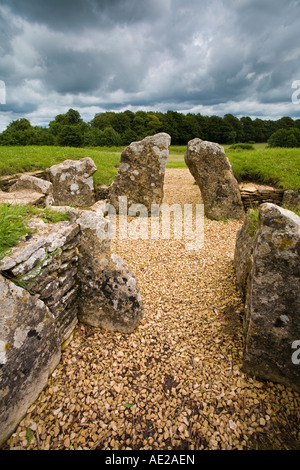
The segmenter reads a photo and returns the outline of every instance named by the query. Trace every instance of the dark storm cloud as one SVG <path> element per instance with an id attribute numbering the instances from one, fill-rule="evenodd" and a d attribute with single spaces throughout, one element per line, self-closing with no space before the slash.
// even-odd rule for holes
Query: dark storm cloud
<path id="1" fill-rule="evenodd" d="M 161 12 L 164 2 L 160 0 L 135 1 L 129 0 L 53 0 L 49 1 L 45 0 L 3 0 L 2 3 L 18 14 L 31 22 L 35 22 L 46 25 L 54 29 L 58 29 L 64 31 L 76 28 L 82 29 L 86 27 L 93 27 L 97 26 L 102 27 L 109 28 L 116 23 L 124 24 L 129 23 L 133 24 L 144 19 L 150 21 L 158 16 Z"/>
<path id="2" fill-rule="evenodd" d="M 7 83 L 8 106 L 0 109 L 7 119 L 13 117 L 13 110 L 30 109 L 30 115 L 37 123 L 52 119 L 54 114 L 76 105 L 88 116 L 102 109 L 142 108 L 166 110 L 173 109 L 204 113 L 271 116 L 275 118 L 283 114 L 299 116 L 299 108 L 291 103 L 292 82 L 300 78 L 299 20 L 300 0 L 149 0 L 145 1 L 137 0 L 2 0 L 0 7 L 0 78 Z"/>

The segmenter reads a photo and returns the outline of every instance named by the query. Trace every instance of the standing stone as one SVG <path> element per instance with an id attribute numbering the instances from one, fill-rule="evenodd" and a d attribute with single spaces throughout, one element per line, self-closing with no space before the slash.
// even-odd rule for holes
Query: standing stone
<path id="1" fill-rule="evenodd" d="M 190 141 L 185 156 L 185 161 L 191 173 L 200 189 L 204 203 L 205 214 L 209 219 L 219 220 L 224 218 L 233 219 L 241 219 L 245 216 L 238 183 L 233 174 L 231 165 L 225 154 L 224 148 L 217 143 L 207 142 L 197 138 Z"/>
<path id="2" fill-rule="evenodd" d="M 129 207 L 134 204 L 142 204 L 147 208 L 148 214 L 151 210 L 151 204 L 161 204 L 164 196 L 164 181 L 166 165 L 171 141 L 171 137 L 165 133 L 161 133 L 148 137 L 139 142 L 133 142 L 123 150 L 119 170 L 114 181 L 110 188 L 109 197 L 109 203 L 115 207 L 117 213 L 119 208 L 119 196 L 127 197 L 127 202 Z"/>
<path id="3" fill-rule="evenodd" d="M 60 164 L 55 165 L 48 169 L 48 177 L 53 186 L 53 191 L 54 205 L 61 205 L 81 207 L 88 207 L 95 203 L 94 185 L 93 180 L 93 174 L 98 170 L 91 158 L 87 157 L 77 161 L 67 160 Z"/>
<path id="4" fill-rule="evenodd" d="M 268 203 L 261 206 L 259 225 L 256 235 L 253 251 L 253 263 L 246 303 L 246 311 L 248 327 L 247 332 L 243 367 L 246 372 L 264 379 L 285 384 L 300 392 L 300 369 L 299 364 L 293 362 L 292 357 L 294 352 L 293 347 L 300 339 L 300 218 L 294 213 L 272 204 Z"/>
<path id="5" fill-rule="evenodd" d="M 78 299 L 79 312 L 78 317 L 81 322 L 89 325 L 123 333 L 130 333 L 136 328 L 142 317 L 144 312 L 143 304 L 135 276 L 126 263 L 118 256 L 110 252 L 110 239 L 104 234 L 109 233 L 109 219 L 103 217 L 99 211 L 77 211 L 77 214 L 73 213 L 74 220 L 79 224 L 81 231 L 81 239 L 79 249 L 78 271 L 77 276 L 80 289 Z"/>
<path id="6" fill-rule="evenodd" d="M 17 286 L 7 279 L 0 275 L 0 300 L 1 304 L 0 321 L 0 446 L 7 440 L 25 414 L 28 408 L 36 399 L 47 383 L 48 378 L 60 361 L 61 353 L 61 343 L 54 315 L 41 300 L 30 294 L 22 288 Z"/>
<path id="7" fill-rule="evenodd" d="M 252 268 L 252 258 L 254 242 L 255 234 L 252 234 L 250 228 L 251 223 L 250 218 L 246 216 L 244 223 L 237 235 L 234 256 L 234 264 L 237 283 L 241 296 L 245 300 L 247 291 L 247 287 L 250 273 Z"/>

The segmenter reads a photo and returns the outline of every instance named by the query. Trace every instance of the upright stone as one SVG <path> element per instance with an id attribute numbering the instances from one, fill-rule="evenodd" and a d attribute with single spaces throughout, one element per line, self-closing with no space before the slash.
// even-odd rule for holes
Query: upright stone
<path id="1" fill-rule="evenodd" d="M 268 380 L 281 383 L 300 391 L 300 369 L 298 361 L 293 361 L 294 348 L 300 340 L 300 218 L 294 213 L 272 204 L 268 203 L 261 206 L 259 225 L 256 235 L 253 251 L 253 262 L 246 302 L 247 328 L 246 342 L 244 356 L 244 370 L 252 375 Z"/>
<path id="2" fill-rule="evenodd" d="M 252 267 L 252 259 L 253 249 L 255 234 L 251 233 L 251 223 L 250 218 L 246 216 L 244 223 L 237 235 L 234 256 L 234 264 L 237 283 L 241 296 L 245 300 L 246 296 L 249 277 Z"/>
<path id="3" fill-rule="evenodd" d="M 127 203 L 129 207 L 135 204 L 140 204 L 144 205 L 149 213 L 151 209 L 151 204 L 161 204 L 164 196 L 164 181 L 166 165 L 171 141 L 171 137 L 165 133 L 160 133 L 153 136 L 150 136 L 139 142 L 133 142 L 123 150 L 119 170 L 114 181 L 110 188 L 109 197 L 109 203 L 114 206 L 117 212 L 119 208 L 119 197 L 127 197 Z"/>
<path id="4" fill-rule="evenodd" d="M 39 299 L 0 275 L 0 300 L 1 304 L 0 321 L 0 447 L 14 430 L 28 409 L 36 399 L 47 383 L 48 378 L 60 361 L 61 353 L 61 344 L 54 316 L 44 303 Z"/>
<path id="5" fill-rule="evenodd" d="M 106 235 L 109 231 L 109 220 L 102 216 L 100 211 L 88 211 L 84 210 L 73 214 L 74 219 L 81 227 L 81 239 L 79 249 L 79 257 L 77 278 L 80 288 L 78 299 L 79 312 L 78 317 L 81 322 L 89 325 L 123 333 L 130 333 L 136 328 L 142 317 L 144 312 L 143 304 L 135 276 L 126 263 L 116 254 L 111 253 L 110 240 Z"/>
<path id="6" fill-rule="evenodd" d="M 94 185 L 93 180 L 93 174 L 98 170 L 91 158 L 87 157 L 77 161 L 67 160 L 60 164 L 55 165 L 48 169 L 48 177 L 53 186 L 53 191 L 54 205 L 61 205 L 81 207 L 88 207 L 95 203 Z"/>
<path id="7" fill-rule="evenodd" d="M 231 165 L 226 155 L 223 147 L 216 143 L 208 142 L 197 138 L 190 141 L 185 156 L 185 161 L 196 182 L 200 189 L 204 203 L 205 214 L 209 219 L 219 220 L 224 218 L 241 219 L 245 216 L 238 183 L 233 174 Z"/>

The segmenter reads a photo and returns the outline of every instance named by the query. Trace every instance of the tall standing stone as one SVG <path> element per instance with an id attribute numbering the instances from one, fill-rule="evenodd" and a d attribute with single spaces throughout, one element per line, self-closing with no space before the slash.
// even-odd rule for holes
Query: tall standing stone
<path id="1" fill-rule="evenodd" d="M 300 392 L 300 368 L 298 360 L 293 361 L 293 354 L 297 355 L 294 346 L 298 344 L 300 339 L 300 218 L 294 213 L 272 204 L 268 203 L 261 206 L 259 220 L 259 225 L 254 243 L 252 269 L 250 276 L 246 304 L 247 330 L 244 358 L 244 370 L 252 375 L 268 380 L 282 383 Z"/>
<path id="2" fill-rule="evenodd" d="M 49 179 L 52 183 L 53 187 L 53 196 L 54 200 L 53 204 L 59 206 L 61 205 L 81 207 L 88 207 L 95 203 L 94 185 L 93 180 L 93 174 L 98 170 L 91 158 L 87 157 L 77 161 L 67 160 L 57 165 L 53 166 L 47 170 Z"/>
<path id="3" fill-rule="evenodd" d="M 233 175 L 232 168 L 223 148 L 219 144 L 206 141 L 197 138 L 190 141 L 185 156 L 185 161 L 196 182 L 200 189 L 204 203 L 205 214 L 209 219 L 219 220 L 224 218 L 241 219 L 245 216 L 238 183 Z"/>
<path id="4" fill-rule="evenodd" d="M 45 304 L 39 299 L 0 275 L 0 300 L 1 304 L 0 319 L 0 447 L 14 430 L 28 409 L 36 399 L 47 383 L 48 378 L 60 361 L 61 353 L 61 344 L 56 322 L 54 316 Z"/>
<path id="5" fill-rule="evenodd" d="M 92 326 L 123 333 L 131 333 L 138 325 L 144 314 L 144 307 L 135 275 L 129 268 L 126 262 L 111 251 L 110 237 L 105 235 L 109 230 L 110 221 L 104 217 L 99 211 L 84 211 L 73 212 L 74 219 L 81 229 L 78 269 L 77 277 L 80 288 L 78 299 L 78 306 L 79 310 L 78 317 L 81 322 Z"/>
<path id="6" fill-rule="evenodd" d="M 171 137 L 165 133 L 160 133 L 153 136 L 150 136 L 139 142 L 134 142 L 124 149 L 121 156 L 121 160 L 118 172 L 113 183 L 110 188 L 109 197 L 109 203 L 114 206 L 117 212 L 119 208 L 119 197 L 127 197 L 127 202 L 129 207 L 134 204 L 143 204 L 149 213 L 151 209 L 151 204 L 161 204 L 164 196 L 164 181 L 166 165 L 171 141 Z"/>

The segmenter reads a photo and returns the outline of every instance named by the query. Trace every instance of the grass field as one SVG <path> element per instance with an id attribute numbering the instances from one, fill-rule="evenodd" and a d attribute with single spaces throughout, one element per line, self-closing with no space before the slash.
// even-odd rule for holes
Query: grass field
<path id="1" fill-rule="evenodd" d="M 0 176 L 20 172 L 44 169 L 68 159 L 78 159 L 89 156 L 93 159 L 98 169 L 94 176 L 96 186 L 103 184 L 110 184 L 113 180 L 117 170 L 123 148 L 82 148 L 30 146 L 24 147 L 0 147 Z M 270 184 L 274 184 L 282 188 L 300 190 L 300 149 L 266 148 L 266 144 L 254 144 L 254 150 L 231 150 L 228 146 L 224 146 L 227 155 L 232 165 L 234 173 L 238 181 L 249 180 Z M 167 168 L 182 168 L 186 167 L 184 160 L 186 146 L 171 146 Z"/>
<path id="2" fill-rule="evenodd" d="M 57 222 L 65 220 L 70 220 L 66 213 L 57 212 L 48 207 L 44 209 L 41 209 L 28 205 L 4 204 L 0 204 L 0 259 L 7 253 L 12 246 L 16 245 L 23 236 L 35 232 L 28 229 L 27 223 L 32 217 L 37 216 L 43 219 L 44 223 L 51 222 Z"/>

